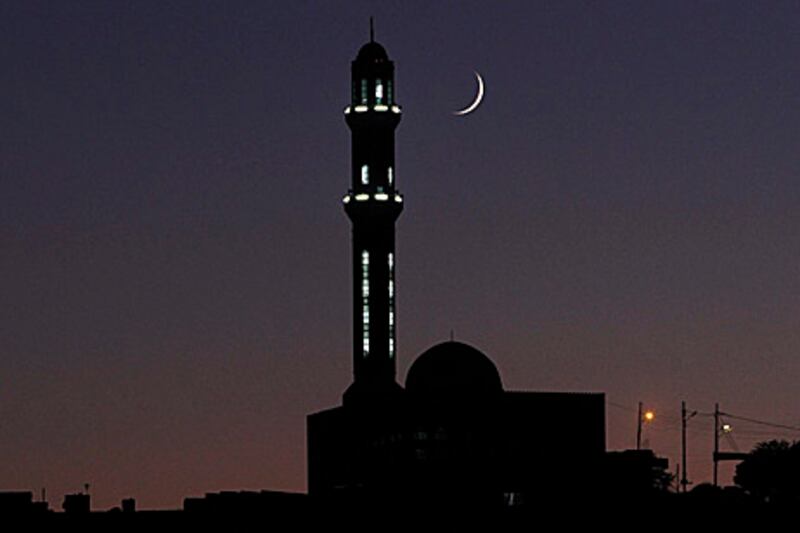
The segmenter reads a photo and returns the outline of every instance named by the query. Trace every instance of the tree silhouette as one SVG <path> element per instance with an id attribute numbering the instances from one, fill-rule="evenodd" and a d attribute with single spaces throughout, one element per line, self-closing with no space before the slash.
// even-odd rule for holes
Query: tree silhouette
<path id="1" fill-rule="evenodd" d="M 668 472 L 668 463 L 666 459 L 657 457 L 652 450 L 647 449 L 643 450 L 627 450 L 619 452 L 609 452 L 606 456 L 606 471 L 607 487 L 611 492 L 634 494 L 638 496 L 651 496 L 655 493 L 666 493 L 672 484 L 674 476 Z"/>
<path id="2" fill-rule="evenodd" d="M 757 444 L 748 457 L 737 466 L 733 482 L 759 500 L 764 502 L 781 503 L 800 502 L 800 441 L 790 443 L 784 440 L 774 440 Z"/>

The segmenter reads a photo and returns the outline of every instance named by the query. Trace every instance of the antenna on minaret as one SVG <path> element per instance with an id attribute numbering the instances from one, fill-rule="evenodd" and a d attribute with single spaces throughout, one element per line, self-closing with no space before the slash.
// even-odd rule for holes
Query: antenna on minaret
<path id="1" fill-rule="evenodd" d="M 374 21 L 372 16 L 370 16 L 370 42 L 374 42 Z"/>
<path id="2" fill-rule="evenodd" d="M 454 340 L 454 331 L 452 328 L 450 331 L 450 341 L 453 342 Z"/>

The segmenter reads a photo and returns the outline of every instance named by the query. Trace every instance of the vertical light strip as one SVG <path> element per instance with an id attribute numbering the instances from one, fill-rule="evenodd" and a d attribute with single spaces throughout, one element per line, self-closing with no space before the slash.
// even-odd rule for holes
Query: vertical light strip
<path id="1" fill-rule="evenodd" d="M 393 185 L 394 178 L 393 173 L 393 169 L 390 165 L 387 172 L 388 178 L 388 184 L 391 188 Z"/>
<path id="2" fill-rule="evenodd" d="M 361 182 L 364 186 L 365 185 L 369 184 L 369 169 L 368 165 L 364 164 L 361 168 Z"/>
<path id="3" fill-rule="evenodd" d="M 383 84 L 381 79 L 377 79 L 375 83 L 375 104 L 382 104 L 384 95 Z"/>
<path id="4" fill-rule="evenodd" d="M 389 315 L 388 319 L 389 329 L 389 357 L 394 359 L 395 353 L 395 309 L 394 294 L 395 290 L 394 283 L 394 259 L 393 254 L 391 251 L 388 255 L 388 265 L 389 273 L 388 277 Z"/>
<path id="5" fill-rule="evenodd" d="M 370 324 L 369 315 L 369 252 L 365 250 L 362 253 L 362 282 L 361 286 L 362 304 L 362 330 L 363 356 L 366 357 L 369 355 L 369 322 Z"/>

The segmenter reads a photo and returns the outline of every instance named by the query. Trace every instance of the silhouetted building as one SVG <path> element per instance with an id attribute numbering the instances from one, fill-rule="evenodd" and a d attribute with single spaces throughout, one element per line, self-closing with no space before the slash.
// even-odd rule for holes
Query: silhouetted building
<path id="1" fill-rule="evenodd" d="M 126 498 L 121 501 L 121 511 L 125 513 L 131 513 L 136 512 L 136 500 L 133 498 Z"/>
<path id="2" fill-rule="evenodd" d="M 85 493 L 79 493 L 75 494 L 71 494 L 65 495 L 62 507 L 67 514 L 86 514 L 90 513 L 91 501 L 90 495 Z"/>
<path id="3" fill-rule="evenodd" d="M 28 491 L 11 491 L 7 492 L 0 492 L 0 516 L 17 515 L 38 515 L 47 513 L 49 511 L 47 502 L 43 501 L 33 502 L 33 493 Z"/>
<path id="4" fill-rule="evenodd" d="M 33 494 L 30 492 L 20 492 L 4 492 L 0 493 L 0 514 L 12 514 L 26 513 L 31 511 L 33 503 Z"/>
<path id="5" fill-rule="evenodd" d="M 306 494 L 264 490 L 259 492 L 245 491 L 230 491 L 215 493 L 208 493 L 202 498 L 185 498 L 184 503 L 184 512 L 193 514 L 221 516 L 268 515 L 274 517 L 291 517 L 295 519 L 304 512 L 308 510 L 308 498 Z"/>
<path id="6" fill-rule="evenodd" d="M 403 197 L 396 190 L 397 171 L 394 162 L 394 133 L 402 112 L 395 100 L 394 67 L 383 47 L 371 38 L 352 63 L 351 104 L 345 110 L 345 119 L 352 132 L 352 187 L 344 199 L 345 209 L 352 222 L 354 381 L 344 394 L 342 406 L 308 416 L 308 485 L 311 496 L 324 501 L 362 502 L 366 499 L 376 506 L 410 504 L 441 506 L 470 504 L 474 509 L 534 501 L 543 495 L 594 490 L 599 482 L 605 450 L 605 411 L 604 394 L 520 392 L 505 391 L 497 368 L 487 356 L 464 343 L 449 341 L 430 348 L 411 365 L 403 389 L 395 380 L 397 355 L 394 270 L 396 265 L 394 224 L 402 208 Z"/>

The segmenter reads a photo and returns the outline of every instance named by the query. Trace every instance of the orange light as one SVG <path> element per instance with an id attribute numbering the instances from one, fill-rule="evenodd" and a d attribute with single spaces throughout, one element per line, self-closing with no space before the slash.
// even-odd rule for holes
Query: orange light
<path id="1" fill-rule="evenodd" d="M 645 421 L 649 422 L 653 421 L 655 417 L 655 413 L 652 411 L 647 411 L 646 413 L 645 411 L 644 417 Z"/>

